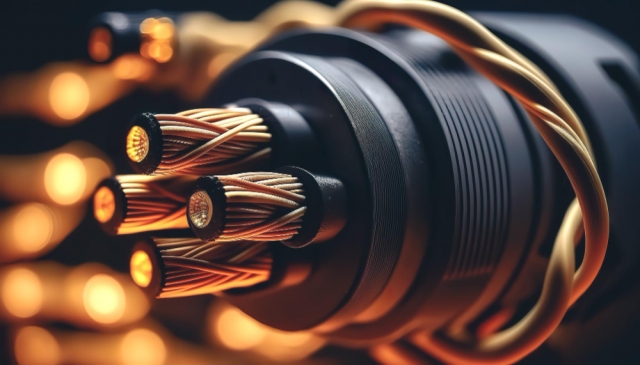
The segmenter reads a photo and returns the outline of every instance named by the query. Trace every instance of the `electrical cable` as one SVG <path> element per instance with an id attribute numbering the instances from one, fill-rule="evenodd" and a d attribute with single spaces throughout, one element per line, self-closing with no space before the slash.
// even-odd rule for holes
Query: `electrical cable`
<path id="1" fill-rule="evenodd" d="M 269 280 L 273 261 L 271 252 L 267 243 L 248 242 L 244 241 L 222 243 L 218 243 L 206 251 L 195 251 L 203 242 L 196 238 L 154 238 L 149 242 L 141 242 L 135 246 L 130 263 L 130 272 L 135 283 L 149 291 L 154 297 L 161 298 L 180 297 L 213 293 L 234 288 L 250 286 Z"/>
<path id="2" fill-rule="evenodd" d="M 437 2 L 427 1 L 356 0 L 342 2 L 337 9 L 336 25 L 374 30 L 387 23 L 399 23 L 432 33 L 449 43 L 453 50 L 472 67 L 518 100 L 566 172 L 576 194 L 576 199 L 569 208 L 557 236 L 547 269 L 540 299 L 529 313 L 514 326 L 481 340 L 466 345 L 438 335 L 418 333 L 410 337 L 415 344 L 442 361 L 449 363 L 513 363 L 530 353 L 546 340 L 559 324 L 567 310 L 592 283 L 603 262 L 609 236 L 609 219 L 606 198 L 593 158 L 589 141 L 580 120 L 544 73 L 523 56 L 503 42 L 473 18 L 454 8 Z M 583 262 L 575 272 L 574 238 L 584 223 L 585 251 Z"/>
<path id="3" fill-rule="evenodd" d="M 296 235 L 302 226 L 302 220 L 307 208 L 304 204 L 305 199 L 303 185 L 297 177 L 287 174 L 268 172 L 251 172 L 232 175 L 217 175 L 209 180 L 215 186 L 214 190 L 197 187 L 189 199 L 188 210 L 188 219 L 195 233 L 205 239 L 213 239 L 212 243 L 203 245 L 197 250 L 206 250 L 220 242 L 244 240 L 259 241 L 286 241 Z M 199 230 L 213 228 L 215 231 L 212 237 L 202 237 Z"/>
<path id="4" fill-rule="evenodd" d="M 175 114 L 155 114 L 146 113 L 137 117 L 127 136 L 126 145 L 129 158 L 134 169 L 141 173 L 160 175 L 179 173 L 183 174 L 202 175 L 235 172 L 253 167 L 268 158 L 271 150 L 268 146 L 271 136 L 261 117 L 244 108 L 219 108 L 217 109 L 194 109 Z"/>
<path id="5" fill-rule="evenodd" d="M 104 180 L 98 187 L 94 195 L 94 216 L 107 232 L 117 234 L 130 234 L 157 230 L 189 228 L 186 216 L 187 192 L 194 182 L 195 178 L 182 176 L 176 177 L 156 177 L 140 175 L 116 175 L 118 176 Z"/>

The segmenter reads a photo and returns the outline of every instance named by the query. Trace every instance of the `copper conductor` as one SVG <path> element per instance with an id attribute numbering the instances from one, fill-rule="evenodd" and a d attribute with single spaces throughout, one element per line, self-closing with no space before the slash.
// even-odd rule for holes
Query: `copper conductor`
<path id="1" fill-rule="evenodd" d="M 153 267 L 151 259 L 147 253 L 143 250 L 135 251 L 130 260 L 130 273 L 133 280 L 137 285 L 144 288 L 148 287 L 151 282 L 153 273 L 152 274 Z"/>
<path id="2" fill-rule="evenodd" d="M 107 186 L 103 186 L 97 190 L 94 196 L 94 215 L 98 222 L 103 223 L 108 222 L 113 216 L 116 208 L 115 197 L 112 191 Z"/>
<path id="3" fill-rule="evenodd" d="M 149 138 L 145 130 L 138 126 L 133 126 L 130 130 L 127 136 L 126 141 L 126 151 L 128 156 L 131 160 L 135 162 L 139 162 L 143 160 L 147 155 L 149 151 Z"/>
<path id="4" fill-rule="evenodd" d="M 204 252 L 195 250 L 204 243 L 196 238 L 168 238 L 164 239 L 154 238 L 164 267 L 164 282 L 157 296 L 158 298 L 177 297 L 211 293 L 234 288 L 251 286 L 269 280 L 273 260 L 267 243 L 245 242 L 219 243 Z"/>
<path id="5" fill-rule="evenodd" d="M 251 167 L 269 157 L 270 149 L 267 144 L 271 141 L 271 135 L 259 116 L 244 108 L 228 108 L 226 109 L 196 109 L 174 114 L 156 114 L 155 117 L 160 127 L 163 142 L 162 155 L 154 174 L 169 174 L 174 173 L 203 175 L 232 172 Z M 131 145 L 127 144 L 128 154 L 131 147 L 134 152 L 130 157 L 135 162 L 141 161 L 139 150 L 149 150 L 148 139 L 131 137 Z M 130 134 L 136 134 L 134 125 Z"/>
<path id="6" fill-rule="evenodd" d="M 224 193 L 226 200 L 222 231 L 213 243 L 203 245 L 200 249 L 204 249 L 218 242 L 224 242 L 241 240 L 262 241 L 279 241 L 288 240 L 297 234 L 302 225 L 302 219 L 307 208 L 303 204 L 305 198 L 302 183 L 295 177 L 288 174 L 269 172 L 251 172 L 232 175 L 221 175 L 216 177 L 224 187 Z M 210 206 L 212 200 L 205 191 L 198 191 L 190 197 L 189 212 L 189 217 L 194 225 L 199 228 L 206 227 L 211 219 L 212 212 L 220 207 Z"/>
<path id="7" fill-rule="evenodd" d="M 99 188 L 94 197 L 94 213 L 98 221 L 113 227 L 114 233 L 121 234 L 130 234 L 148 231 L 171 229 L 181 229 L 188 228 L 188 222 L 185 215 L 188 192 L 195 179 L 191 177 L 157 177 L 141 175 L 119 175 L 114 178 L 116 182 Z M 110 222 L 115 215 L 118 211 L 120 217 L 118 221 Z M 123 195 L 124 199 L 114 199 Z"/>

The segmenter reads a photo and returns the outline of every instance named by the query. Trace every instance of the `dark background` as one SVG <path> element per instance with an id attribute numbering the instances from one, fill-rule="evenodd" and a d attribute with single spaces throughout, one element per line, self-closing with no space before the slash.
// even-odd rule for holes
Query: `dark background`
<path id="1" fill-rule="evenodd" d="M 85 57 L 86 32 L 88 21 L 95 15 L 105 11 L 140 11 L 154 8 L 169 11 L 186 11 L 201 10 L 212 11 L 232 20 L 249 20 L 276 1 L 268 0 L 94 0 L 27 1 L 13 0 L 1 0 L 0 5 L 0 76 L 9 72 L 32 70 L 52 60 L 71 60 Z M 564 0 L 455 0 L 443 2 L 463 10 L 475 10 L 564 13 L 577 15 L 602 26 L 620 37 L 636 49 L 640 49 L 640 6 L 636 0 L 600 0 L 596 1 Z M 332 5 L 339 4 L 338 0 L 320 1 Z"/>
<path id="2" fill-rule="evenodd" d="M 30 1 L 0 0 L 0 79 L 11 73 L 33 71 L 51 62 L 86 59 L 87 25 L 95 15 L 107 11 L 141 11 L 154 8 L 169 11 L 211 11 L 232 20 L 249 20 L 275 2 L 271 0 L 104 0 Z M 184 105 L 171 91 L 158 94 L 139 89 L 75 125 L 63 128 L 50 126 L 32 117 L 0 117 L 0 154 L 20 154 L 42 152 L 59 147 L 72 140 L 85 139 L 112 156 L 119 174 L 129 172 L 123 154 L 123 127 L 135 113 L 148 111 L 161 112 L 173 112 L 183 109 Z M 572 14 L 591 21 L 615 34 L 636 50 L 640 52 L 640 3 L 636 0 L 581 1 L 567 0 L 520 1 L 516 0 L 454 0 L 445 3 L 464 10 L 531 12 Z M 76 265 L 90 261 L 101 262 L 123 272 L 127 271 L 130 248 L 136 237 L 113 239 L 102 234 L 91 217 L 87 217 L 77 230 L 57 248 L 43 258 L 56 260 L 69 265 Z M 154 307 L 153 315 L 165 319 L 164 323 L 174 333 L 184 338 L 196 341 L 202 322 L 198 316 L 206 308 L 209 298 L 198 297 L 165 301 Z M 337 356 L 360 363 L 367 359 L 361 354 L 329 348 L 321 356 Z M 0 325 L 0 363 L 7 361 L 10 354 L 6 329 Z M 190 318 L 171 321 L 166 320 L 174 310 L 186 306 L 192 309 Z M 339 0 L 320 1 L 334 6 Z M 10 205 L 0 200 L 0 208 Z"/>

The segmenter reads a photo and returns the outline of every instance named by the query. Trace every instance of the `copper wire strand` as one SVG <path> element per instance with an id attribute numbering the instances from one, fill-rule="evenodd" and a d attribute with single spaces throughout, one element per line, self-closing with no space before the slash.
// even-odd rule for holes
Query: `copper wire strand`
<path id="1" fill-rule="evenodd" d="M 547 76 L 534 64 L 502 41 L 470 16 L 452 7 L 433 1 L 352 0 L 343 2 L 337 9 L 336 25 L 374 30 L 387 23 L 399 23 L 429 32 L 441 38 L 451 45 L 454 51 L 471 66 L 517 99 L 527 112 L 530 118 L 565 170 L 577 197 L 570 206 L 559 230 L 549 262 L 540 298 L 531 311 L 515 325 L 483 339 L 465 343 L 433 333 L 417 332 L 409 338 L 417 346 L 446 363 L 480 364 L 513 363 L 527 355 L 545 341 L 559 324 L 568 309 L 592 283 L 602 264 L 608 243 L 609 219 L 606 198 L 594 161 L 590 143 L 580 120 Z M 585 254 L 580 269 L 575 270 L 574 238 L 584 225 Z M 447 333 L 464 331 L 463 324 L 469 318 L 462 315 Z"/>
<path id="2" fill-rule="evenodd" d="M 204 108 L 184 111 L 176 114 L 156 114 L 155 118 L 159 121 L 163 139 L 163 153 L 158 166 L 154 174 L 163 175 L 174 173 L 200 175 L 234 172 L 247 168 L 252 168 L 269 158 L 271 150 L 268 145 L 271 139 L 271 135 L 260 117 L 245 108 L 224 108 L 208 109 Z"/>
<path id="3" fill-rule="evenodd" d="M 186 218 L 186 197 L 165 187 L 160 184 L 168 178 L 164 177 L 152 177 L 141 175 L 119 175 L 115 177 L 119 182 L 126 199 L 126 213 L 122 222 L 117 229 L 117 234 L 130 234 L 148 231 L 166 229 L 179 229 L 188 228 L 188 222 Z M 194 179 L 179 177 L 185 183 L 190 183 Z"/>
<path id="4" fill-rule="evenodd" d="M 218 292 L 227 289 L 254 285 L 269 279 L 272 265 L 272 258 L 267 242 L 246 242 L 242 241 L 225 243 L 218 243 L 213 250 L 208 251 L 206 255 L 190 256 L 185 254 L 195 245 L 202 244 L 201 240 L 190 238 L 154 238 L 154 242 L 158 248 L 165 269 L 164 276 L 164 284 L 157 298 L 178 297 Z"/>

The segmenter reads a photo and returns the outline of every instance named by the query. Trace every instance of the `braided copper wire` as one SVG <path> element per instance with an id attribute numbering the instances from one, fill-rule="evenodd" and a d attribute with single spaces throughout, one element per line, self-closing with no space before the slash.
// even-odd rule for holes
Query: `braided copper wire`
<path id="1" fill-rule="evenodd" d="M 296 177 L 286 174 L 270 172 L 250 172 L 232 175 L 216 176 L 223 185 L 226 199 L 225 224 L 222 232 L 215 242 L 222 242 L 242 240 L 259 241 L 281 241 L 290 239 L 297 234 L 307 207 L 301 204 L 305 201 L 303 186 Z M 196 211 L 196 202 L 198 191 L 190 199 L 189 209 L 190 219 L 197 224 L 200 218 Z"/>
<path id="2" fill-rule="evenodd" d="M 188 222 L 186 218 L 186 208 L 187 196 L 177 188 L 193 182 L 193 178 L 180 177 L 178 182 L 174 177 L 172 184 L 167 184 L 168 179 L 163 177 L 155 177 L 140 175 L 120 175 L 115 177 L 119 182 L 126 199 L 126 215 L 117 230 L 117 234 L 129 234 L 155 230 L 188 228 Z"/>
<path id="3" fill-rule="evenodd" d="M 224 173 L 248 167 L 269 157 L 270 151 L 268 144 L 271 139 L 271 135 L 259 116 L 244 108 L 232 108 L 206 109 L 190 110 L 175 114 L 156 114 L 155 118 L 159 121 L 163 139 L 163 154 L 155 174 L 165 174 L 176 173 L 202 175 Z"/>
<path id="4" fill-rule="evenodd" d="M 202 245 L 202 241 L 196 238 L 155 238 L 154 242 L 159 249 L 164 268 L 164 283 L 157 298 L 180 297 L 218 292 L 223 290 L 254 285 L 269 280 L 273 260 L 267 242 L 236 242 L 218 243 L 206 251 L 197 252 L 194 250 Z"/>

